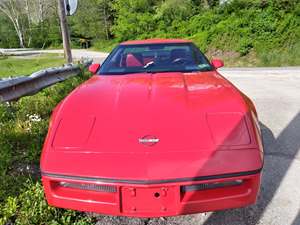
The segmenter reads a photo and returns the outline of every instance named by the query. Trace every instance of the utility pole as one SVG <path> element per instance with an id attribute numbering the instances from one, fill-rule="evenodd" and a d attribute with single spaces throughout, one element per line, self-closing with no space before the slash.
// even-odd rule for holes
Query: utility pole
<path id="1" fill-rule="evenodd" d="M 65 59 L 66 59 L 68 63 L 72 63 L 72 54 L 70 44 L 70 36 L 68 28 L 67 20 L 66 15 L 65 4 L 64 0 L 58 0 L 58 11 L 60 22 L 62 36 L 63 42 L 64 51 Z"/>

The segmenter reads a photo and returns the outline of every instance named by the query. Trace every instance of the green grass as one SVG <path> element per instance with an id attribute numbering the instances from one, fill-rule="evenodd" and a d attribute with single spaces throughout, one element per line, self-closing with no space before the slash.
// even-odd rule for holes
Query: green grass
<path id="1" fill-rule="evenodd" d="M 223 60 L 225 64 L 225 67 L 270 67 L 293 66 L 300 66 L 300 42 L 292 47 L 288 48 L 278 49 L 276 50 L 264 51 L 257 53 L 255 49 L 251 49 L 246 55 L 241 56 L 239 52 L 235 51 L 229 51 L 217 49 L 211 46 L 205 53 L 209 59 L 215 58 L 219 58 Z M 93 44 L 92 50 L 104 52 L 110 52 L 117 45 L 117 41 L 108 41 L 98 40 Z M 202 49 L 201 46 L 198 48 Z"/>
<path id="2" fill-rule="evenodd" d="M 300 43 L 291 48 L 269 51 L 265 51 L 258 53 L 254 51 L 256 50 L 251 50 L 248 54 L 244 56 L 240 56 L 237 52 L 223 51 L 212 51 L 207 54 L 208 58 L 219 58 L 223 60 L 226 67 L 271 67 L 294 66 L 300 66 Z"/>
<path id="3" fill-rule="evenodd" d="M 78 76 L 72 78 L 64 82 L 57 84 L 42 91 L 35 95 L 22 98 L 18 101 L 7 104 L 0 104 L 0 225 L 10 224 L 23 225 L 38 225 L 45 224 L 50 225 L 67 224 L 87 225 L 94 224 L 94 219 L 90 217 L 86 217 L 83 213 L 50 207 L 45 200 L 44 195 L 39 176 L 39 162 L 42 146 L 47 132 L 50 115 L 54 107 L 71 91 L 81 83 L 89 78 L 90 73 L 83 73 Z M 49 56 L 43 65 L 41 61 L 36 68 L 40 69 L 46 67 L 55 65 L 55 62 L 59 65 L 61 61 L 56 61 L 49 64 Z M 18 68 L 21 62 L 16 60 L 17 64 L 13 64 L 14 68 Z M 34 171 L 23 169 L 27 167 L 36 168 Z M 33 69 L 28 68 L 27 72 L 31 73 Z"/>
<path id="4" fill-rule="evenodd" d="M 0 57 L 0 78 L 14 76 L 24 75 L 28 75 L 39 70 L 50 67 L 59 66 L 63 65 L 64 61 L 63 57 L 59 57 L 56 55 L 49 54 L 49 55 L 40 56 L 36 57 L 29 58 L 13 57 Z"/>
<path id="5" fill-rule="evenodd" d="M 118 43 L 114 40 L 106 41 L 108 40 L 94 40 L 92 43 L 92 48 L 90 49 L 97 51 L 106 52 L 110 52 L 112 51 L 114 47 L 116 47 Z"/>

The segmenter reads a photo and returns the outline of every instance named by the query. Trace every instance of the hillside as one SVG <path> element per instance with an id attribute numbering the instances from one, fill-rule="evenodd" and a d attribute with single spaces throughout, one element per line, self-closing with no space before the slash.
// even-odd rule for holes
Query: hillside
<path id="1" fill-rule="evenodd" d="M 193 40 L 210 57 L 222 57 L 229 66 L 287 66 L 300 65 L 300 2 L 296 0 L 232 0 L 222 4 L 217 0 L 131 0 L 127 1 L 117 0 L 112 1 L 96 0 L 87 0 L 79 2 L 79 8 L 77 13 L 69 19 L 73 47 L 81 47 L 84 41 L 91 42 L 93 49 L 108 51 L 112 49 L 118 42 L 131 39 L 158 38 L 185 38 Z M 55 11 L 49 11 L 46 17 L 41 21 L 32 20 L 29 27 L 24 33 L 24 40 L 27 47 L 43 48 L 50 47 L 61 47 L 61 42 L 58 23 Z M 4 15 L 0 13 L 0 47 L 18 47 L 18 41 L 12 25 Z M 28 22 L 24 22 L 24 27 L 29 26 Z"/>

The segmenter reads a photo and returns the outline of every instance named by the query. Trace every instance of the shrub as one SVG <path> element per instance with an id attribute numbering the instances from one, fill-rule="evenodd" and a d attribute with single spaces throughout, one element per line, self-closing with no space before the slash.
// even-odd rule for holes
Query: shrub
<path id="1" fill-rule="evenodd" d="M 35 182 L 28 180 L 25 186 L 22 190 L 20 195 L 16 197 L 8 197 L 3 205 L 0 209 L 0 225 L 4 225 L 10 223 L 17 225 L 38 225 L 42 224 L 53 225 L 67 225 L 71 224 L 76 225 L 83 225 L 94 224 L 95 221 L 90 217 L 86 217 L 84 214 L 77 212 L 69 210 L 64 210 L 56 208 L 49 206 L 45 200 L 44 194 L 42 186 L 39 182 Z"/>
<path id="2" fill-rule="evenodd" d="M 248 54 L 253 47 L 253 45 L 251 39 L 247 38 L 243 38 L 240 40 L 239 47 L 238 51 L 242 57 L 243 56 L 244 56 Z"/>
<path id="3" fill-rule="evenodd" d="M 219 6 L 211 4 L 209 8 L 205 8 L 201 2 L 188 0 L 182 1 L 172 0 L 162 1 L 144 0 L 142 1 L 132 0 L 128 3 L 120 0 L 114 2 L 117 17 L 113 29 L 115 35 L 118 41 L 133 39 L 139 39 L 156 37 L 165 38 L 186 38 L 194 40 L 204 52 L 210 49 L 218 49 L 224 52 L 229 51 L 234 51 L 238 53 L 242 56 L 247 56 L 250 52 L 254 52 L 254 55 L 265 55 L 272 52 L 288 52 L 283 49 L 293 49 L 300 38 L 300 2 L 296 0 L 273 0 L 267 1 L 255 0 L 251 1 L 243 0 L 233 0 L 223 5 Z M 281 61 L 270 55 L 269 60 L 275 60 L 277 64 Z M 267 59 L 262 62 L 269 62 Z"/>
<path id="4" fill-rule="evenodd" d="M 61 83 L 57 84 L 40 92 L 33 96 L 25 97 L 16 102 L 8 104 L 0 104 L 0 168 L 0 225 L 12 223 L 15 224 L 70 224 L 89 224 L 93 219 L 87 218 L 80 213 L 58 209 L 48 206 L 44 198 L 42 188 L 39 182 L 34 180 L 37 174 L 31 174 L 31 171 L 24 171 L 23 167 L 25 168 L 32 165 L 38 168 L 39 159 L 42 146 L 47 130 L 50 115 L 53 108 L 73 89 L 88 78 L 89 76 L 82 74 Z"/>

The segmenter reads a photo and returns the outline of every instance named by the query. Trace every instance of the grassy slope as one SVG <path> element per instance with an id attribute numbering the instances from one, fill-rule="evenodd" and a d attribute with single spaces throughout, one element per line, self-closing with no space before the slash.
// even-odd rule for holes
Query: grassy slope
<path id="1" fill-rule="evenodd" d="M 71 224 L 84 225 L 93 224 L 93 219 L 87 217 L 83 214 L 73 211 L 63 210 L 48 206 L 45 200 L 44 195 L 39 176 L 39 161 L 42 145 L 47 131 L 49 119 L 52 109 L 73 89 L 89 77 L 85 73 L 61 83 L 57 84 L 44 90 L 33 96 L 25 97 L 16 102 L 8 104 L 0 104 L 0 225 L 11 224 L 22 225 L 45 224 L 49 225 L 66 224 Z M 57 66 L 63 63 L 62 59 L 57 59 L 47 56 L 37 59 L 21 59 L 8 58 L 0 61 L 0 66 L 1 76 L 14 75 L 15 73 L 22 74 L 27 74 L 40 69 L 51 66 Z M 10 65 L 9 70 L 2 67 Z"/>
<path id="2" fill-rule="evenodd" d="M 241 56 L 238 52 L 234 51 L 217 50 L 213 47 L 207 50 L 206 54 L 209 59 L 215 58 L 219 58 L 225 61 L 225 67 L 265 67 L 272 66 L 270 67 L 291 66 L 300 66 L 300 42 L 291 48 L 283 50 L 281 49 L 270 51 L 266 51 L 258 54 L 253 48 L 246 56 Z M 102 40 L 98 40 L 94 42 L 92 49 L 96 51 L 106 52 L 110 52 L 118 44 L 116 40 L 108 41 Z M 201 49 L 201 45 L 199 48 Z"/>
<path id="3" fill-rule="evenodd" d="M 220 58 L 224 60 L 226 66 L 300 66 L 300 2 L 296 0 L 274 0 L 266 1 L 254 0 L 250 1 L 244 0 L 234 0 L 229 3 L 210 9 L 204 9 L 194 6 L 194 11 L 189 9 L 188 5 L 184 8 L 167 6 L 164 10 L 170 10 L 160 12 L 159 6 L 146 7 L 140 10 L 140 6 L 131 2 L 124 4 L 120 3 L 116 9 L 116 18 L 113 25 L 112 30 L 115 36 L 115 40 L 107 41 L 96 40 L 92 43 L 94 48 L 104 51 L 109 50 L 119 41 L 125 41 L 129 39 L 162 38 L 183 38 L 192 40 L 209 58 Z M 184 17 L 180 16 L 182 11 L 186 13 Z M 182 1 L 182 5 L 191 1 Z M 139 10 L 139 13 L 131 13 L 135 10 Z M 127 7 L 132 7 L 131 11 L 127 10 Z"/>
<path id="4" fill-rule="evenodd" d="M 6 77 L 22 75 L 28 75 L 32 73 L 42 69 L 45 68 L 57 66 L 61 66 L 64 62 L 63 58 L 57 57 L 57 55 L 46 55 L 44 56 L 43 56 L 31 58 L 9 57 L 0 57 L 0 78 L 2 77 Z"/>

